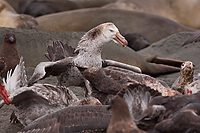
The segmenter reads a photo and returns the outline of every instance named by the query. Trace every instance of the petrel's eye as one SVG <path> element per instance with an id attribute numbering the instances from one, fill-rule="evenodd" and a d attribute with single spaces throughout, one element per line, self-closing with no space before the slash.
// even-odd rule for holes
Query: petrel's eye
<path id="1" fill-rule="evenodd" d="M 109 29 L 110 32 L 115 32 L 113 30 Z"/>

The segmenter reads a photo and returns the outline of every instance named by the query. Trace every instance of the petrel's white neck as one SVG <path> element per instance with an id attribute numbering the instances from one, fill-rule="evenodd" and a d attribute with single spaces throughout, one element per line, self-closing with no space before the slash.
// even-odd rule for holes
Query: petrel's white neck
<path id="1" fill-rule="evenodd" d="M 94 40 L 83 40 L 79 41 L 82 43 L 77 47 L 76 52 L 78 49 L 78 53 L 81 54 L 88 53 L 101 54 L 102 49 L 105 44 L 106 43 L 101 41 L 103 40 L 96 39 Z"/>
<path id="2" fill-rule="evenodd" d="M 82 38 L 77 47 L 76 52 L 78 52 L 78 54 L 76 58 L 74 59 L 74 63 L 82 66 L 83 67 L 100 67 L 102 66 L 102 62 L 101 53 L 103 46 L 107 43 L 103 41 L 102 40 L 100 37 L 94 39 L 94 40 L 84 37 L 86 38 Z"/>

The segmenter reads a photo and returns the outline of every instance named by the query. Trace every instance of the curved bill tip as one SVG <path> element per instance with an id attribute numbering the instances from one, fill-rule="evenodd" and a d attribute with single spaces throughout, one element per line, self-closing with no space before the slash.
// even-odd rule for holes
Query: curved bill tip
<path id="1" fill-rule="evenodd" d="M 125 37 L 123 37 L 118 31 L 115 36 L 114 40 L 121 44 L 124 48 L 125 47 L 128 45 L 127 39 L 126 41 Z"/>

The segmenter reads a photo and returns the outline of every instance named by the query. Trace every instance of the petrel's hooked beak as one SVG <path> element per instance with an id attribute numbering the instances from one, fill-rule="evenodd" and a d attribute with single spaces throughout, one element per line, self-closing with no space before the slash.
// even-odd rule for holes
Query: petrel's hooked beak
<path id="1" fill-rule="evenodd" d="M 124 48 L 125 47 L 128 45 L 127 39 L 126 41 L 125 37 L 123 37 L 118 31 L 115 36 L 114 40 L 121 44 Z"/>
<path id="2" fill-rule="evenodd" d="M 0 85 L 0 95 L 6 104 L 8 105 L 12 103 L 12 100 L 8 97 L 10 96 L 7 91 L 6 92 L 5 86 L 2 82 Z"/>

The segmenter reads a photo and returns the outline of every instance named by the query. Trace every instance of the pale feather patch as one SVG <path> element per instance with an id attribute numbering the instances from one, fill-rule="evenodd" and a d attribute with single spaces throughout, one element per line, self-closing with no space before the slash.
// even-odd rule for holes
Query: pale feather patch
<path id="1" fill-rule="evenodd" d="M 26 75 L 25 68 L 24 64 L 23 57 L 21 57 L 20 60 L 19 64 L 15 67 L 13 74 L 12 72 L 12 68 L 11 70 L 7 72 L 7 77 L 6 81 L 4 77 L 3 80 L 3 81 L 5 85 L 5 88 L 8 92 L 9 93 L 11 94 L 12 93 L 21 87 L 25 86 L 27 81 L 27 77 Z"/>
<path id="2" fill-rule="evenodd" d="M 200 91 L 200 80 L 197 80 L 193 82 L 186 86 L 185 93 L 186 94 L 190 95 L 188 94 L 194 94 Z"/>
<path id="3" fill-rule="evenodd" d="M 141 87 L 140 86 L 137 88 L 135 88 L 131 90 L 129 89 L 127 89 L 123 97 L 128 105 L 129 109 L 129 112 L 131 112 L 131 115 L 133 119 L 135 119 L 134 117 L 137 113 L 137 111 L 135 111 L 135 107 L 136 108 L 141 112 L 143 112 L 146 108 L 149 102 L 152 98 L 151 94 L 147 91 L 146 91 Z"/>
<path id="4" fill-rule="evenodd" d="M 131 115 L 134 120 L 134 117 L 132 113 L 131 113 L 133 108 L 132 104 L 134 99 L 132 93 L 128 90 L 127 90 L 123 97 L 125 100 L 129 108 L 130 115 Z"/>

